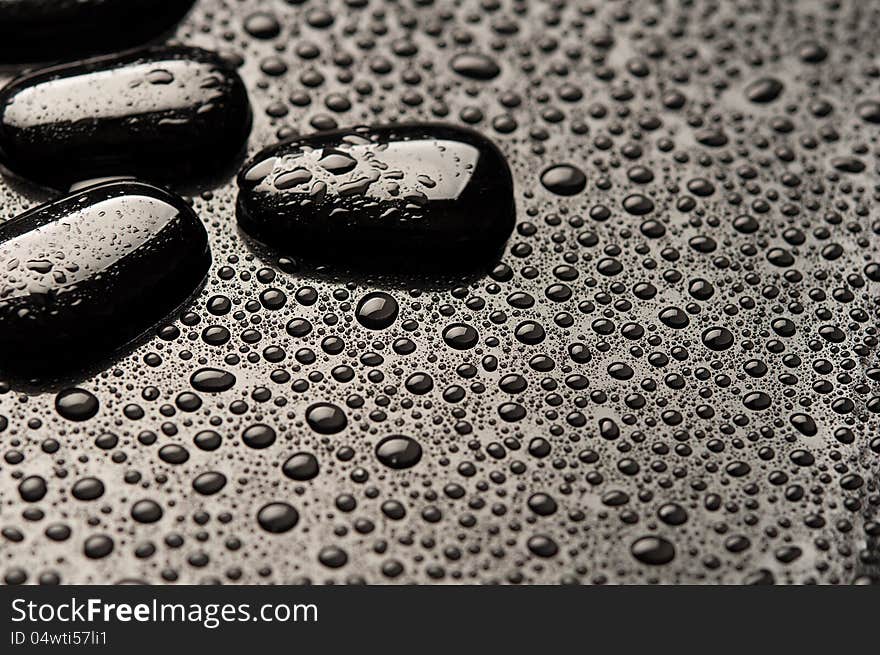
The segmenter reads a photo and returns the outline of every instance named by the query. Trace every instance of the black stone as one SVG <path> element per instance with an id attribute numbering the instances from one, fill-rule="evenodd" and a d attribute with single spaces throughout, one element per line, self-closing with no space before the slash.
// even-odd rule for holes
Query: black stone
<path id="1" fill-rule="evenodd" d="M 44 61 L 114 51 L 139 45 L 163 33 L 181 20 L 193 5 L 193 0 L 1 0 L 0 7 L 0 63 L 14 63 L 30 61 Z"/>
<path id="2" fill-rule="evenodd" d="M 200 220 L 183 200 L 159 188 L 136 182 L 117 182 L 96 186 L 34 209 L 0 226 L 0 362 L 4 367 L 26 373 L 65 367 L 89 357 L 107 354 L 152 325 L 190 296 L 205 276 L 211 260 L 207 235 Z"/>
<path id="3" fill-rule="evenodd" d="M 251 114 L 246 90 L 236 71 L 216 54 L 197 48 L 175 47 L 148 49 L 37 70 L 14 79 L 0 91 L 0 161 L 9 172 L 37 183 L 65 190 L 79 181 L 111 176 L 134 176 L 179 187 L 227 173 L 241 155 L 250 130 Z"/>
<path id="4" fill-rule="evenodd" d="M 415 124 L 335 131 L 297 138 L 265 149 L 246 165 L 239 177 L 238 219 L 245 230 L 272 247 L 336 263 L 428 267 L 439 262 L 444 269 L 461 267 L 493 256 L 507 239 L 516 221 L 511 172 L 501 152 L 490 141 L 474 131 L 440 124 Z"/>

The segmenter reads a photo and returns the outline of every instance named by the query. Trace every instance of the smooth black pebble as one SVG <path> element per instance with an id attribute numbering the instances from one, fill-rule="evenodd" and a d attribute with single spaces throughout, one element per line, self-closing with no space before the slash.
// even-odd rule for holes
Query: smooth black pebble
<path id="1" fill-rule="evenodd" d="M 416 124 L 326 132 L 298 138 L 266 149 L 246 165 L 239 177 L 238 219 L 242 227 L 253 236 L 278 249 L 347 264 L 427 267 L 440 262 L 443 269 L 456 268 L 493 256 L 510 235 L 515 221 L 512 175 L 503 154 L 488 139 L 473 131 L 441 124 Z"/>
<path id="2" fill-rule="evenodd" d="M 85 359 L 107 354 L 167 315 L 191 295 L 205 276 L 211 260 L 206 231 L 197 216 L 182 199 L 154 186 L 132 182 L 116 182 L 94 187 L 36 208 L 0 226 L 0 341 L 5 345 L 0 353 L 2 366 L 30 373 L 85 363 Z"/>
<path id="3" fill-rule="evenodd" d="M 182 19 L 194 4 L 194 0 L 1 0 L 0 9 L 0 63 L 15 63 L 73 57 L 102 52 L 111 52 L 135 46 L 154 38 L 172 27 Z"/>
<path id="4" fill-rule="evenodd" d="M 79 181 L 111 176 L 127 175 L 181 187 L 220 176 L 234 166 L 250 133 L 251 113 L 246 90 L 235 69 L 213 52 L 185 46 L 147 49 L 37 70 L 14 79 L 0 91 L 0 161 L 10 172 L 36 183 L 66 190 Z"/>

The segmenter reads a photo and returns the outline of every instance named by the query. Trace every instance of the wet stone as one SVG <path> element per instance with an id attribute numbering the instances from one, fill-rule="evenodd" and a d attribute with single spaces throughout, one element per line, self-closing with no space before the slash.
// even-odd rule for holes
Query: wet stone
<path id="1" fill-rule="evenodd" d="M 440 262 L 449 269 L 494 255 L 513 229 L 515 212 L 511 174 L 503 155 L 493 143 L 474 131 L 439 124 L 417 124 L 321 133 L 296 139 L 265 149 L 246 165 L 239 177 L 238 219 L 244 230 L 277 249 L 325 259 L 329 263 L 366 263 L 374 266 L 398 262 L 421 267 Z"/>
<path id="2" fill-rule="evenodd" d="M 66 190 L 79 181 L 111 176 L 136 176 L 145 180 L 183 186 L 228 173 L 244 146 L 250 130 L 251 116 L 247 92 L 235 69 L 213 52 L 189 47 L 159 47 L 36 70 L 14 79 L 0 91 L 0 159 L 4 167 L 16 175 L 39 184 Z"/>
<path id="3" fill-rule="evenodd" d="M 3 45 L 0 63 L 47 60 L 101 52 L 109 52 L 135 46 L 157 36 L 180 21 L 193 5 L 193 0 L 3 0 L 0 4 L 0 41 Z"/>
<path id="4" fill-rule="evenodd" d="M 47 369 L 59 368 L 110 352 L 153 324 L 191 295 L 204 277 L 211 261 L 205 229 L 190 207 L 180 199 L 160 189 L 140 183 L 124 182 L 97 186 L 36 208 L 0 226 L 0 339 L 4 344 L 2 366 L 11 369 L 24 367 L 30 374 L 38 365 Z"/>

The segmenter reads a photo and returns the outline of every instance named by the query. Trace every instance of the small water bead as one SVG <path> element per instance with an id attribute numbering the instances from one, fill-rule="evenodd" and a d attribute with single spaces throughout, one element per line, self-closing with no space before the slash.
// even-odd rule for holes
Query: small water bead
<path id="1" fill-rule="evenodd" d="M 306 411 L 306 420 L 310 428 L 320 434 L 335 434 L 344 430 L 348 422 L 345 412 L 337 406 L 331 403 L 322 402 L 310 405 Z"/>
<path id="2" fill-rule="evenodd" d="M 295 527 L 299 521 L 299 513 L 294 507 L 285 502 L 271 502 L 261 507 L 257 514 L 257 520 L 260 526 L 266 531 L 273 534 L 279 534 L 287 532 Z"/>
<path id="3" fill-rule="evenodd" d="M 219 472 L 213 471 L 208 471 L 197 476 L 193 481 L 193 488 L 199 494 L 208 496 L 216 494 L 226 486 L 227 480 L 226 476 Z"/>
<path id="4" fill-rule="evenodd" d="M 501 70 L 497 62 L 487 55 L 475 53 L 462 53 L 457 55 L 451 60 L 450 65 L 451 69 L 456 73 L 465 77 L 477 80 L 489 80 L 493 79 L 499 75 Z"/>
<path id="5" fill-rule="evenodd" d="M 198 391 L 215 393 L 225 391 L 232 388 L 236 382 L 235 376 L 227 371 L 211 368 L 202 368 L 193 373 L 190 379 L 192 386 Z"/>
<path id="6" fill-rule="evenodd" d="M 683 329 L 690 324 L 690 320 L 684 311 L 677 307 L 667 307 L 661 311 L 658 317 L 661 322 L 668 327 L 675 329 Z"/>
<path id="7" fill-rule="evenodd" d="M 71 421 L 85 421 L 93 417 L 98 413 L 99 407 L 99 402 L 96 396 L 90 392 L 86 390 L 78 388 L 71 388 L 62 391 L 56 396 L 55 405 L 56 411 L 64 418 Z"/>
<path id="8" fill-rule="evenodd" d="M 536 493 L 529 497 L 527 504 L 531 511 L 540 516 L 548 516 L 554 514 L 557 509 L 557 503 L 552 497 L 545 493 Z"/>
<path id="9" fill-rule="evenodd" d="M 545 341 L 546 333 L 542 325 L 534 321 L 523 321 L 515 328 L 515 336 L 517 340 L 525 344 L 531 345 L 535 345 Z"/>
<path id="10" fill-rule="evenodd" d="M 161 519 L 163 515 L 163 510 L 159 504 L 152 500 L 146 499 L 142 499 L 133 504 L 131 510 L 131 515 L 134 520 L 140 523 L 147 524 L 155 523 Z"/>
<path id="11" fill-rule="evenodd" d="M 249 447 L 255 449 L 262 449 L 267 448 L 275 442 L 276 438 L 276 432 L 272 427 L 265 424 L 254 424 L 246 428 L 242 434 L 242 441 Z"/>
<path id="12" fill-rule="evenodd" d="M 772 398 L 767 394 L 763 392 L 750 392 L 743 397 L 743 405 L 748 409 L 754 411 L 763 411 L 769 408 L 772 404 Z"/>
<path id="13" fill-rule="evenodd" d="M 71 489 L 71 495 L 78 500 L 85 501 L 90 501 L 99 498 L 104 494 L 105 488 L 102 481 L 93 477 L 89 477 L 78 480 Z"/>
<path id="14" fill-rule="evenodd" d="M 646 196 L 641 194 L 631 194 L 626 197 L 623 202 L 623 206 L 626 211 L 633 215 L 639 216 L 647 214 L 654 210 L 654 202 Z"/>
<path id="15" fill-rule="evenodd" d="M 332 569 L 337 569 L 346 565 L 348 561 L 348 555 L 344 550 L 336 546 L 328 546 L 321 549 L 318 555 L 318 560 L 325 566 Z"/>
<path id="16" fill-rule="evenodd" d="M 26 502 L 37 502 L 43 499 L 47 493 L 48 489 L 45 479 L 40 476 L 29 476 L 21 481 L 18 485 L 18 491 L 21 498 Z"/>
<path id="17" fill-rule="evenodd" d="M 472 326 L 462 323 L 458 323 L 447 326 L 443 331 L 443 338 L 447 345 L 456 350 L 466 350 L 472 348 L 477 344 L 479 337 L 477 330 Z"/>
<path id="18" fill-rule="evenodd" d="M 422 449 L 419 443 L 410 437 L 397 435 L 383 438 L 377 445 L 375 451 L 377 459 L 386 466 L 393 469 L 404 469 L 413 467 L 419 462 L 422 456 Z"/>
<path id="19" fill-rule="evenodd" d="M 715 351 L 721 351 L 729 349 L 734 344 L 734 339 L 733 335 L 727 328 L 721 327 L 711 327 L 703 331 L 701 338 L 704 345 L 708 348 Z"/>
<path id="20" fill-rule="evenodd" d="M 199 449 L 210 452 L 219 448 L 222 443 L 222 438 L 220 434 L 212 430 L 202 430 L 194 437 L 193 442 Z"/>
<path id="21" fill-rule="evenodd" d="M 319 472 L 319 465 L 318 460 L 313 454 L 305 452 L 300 452 L 289 457 L 283 464 L 282 469 L 285 476 L 293 480 L 300 481 L 307 481 L 316 477 Z"/>
<path id="22" fill-rule="evenodd" d="M 570 196 L 578 194 L 585 189 L 587 180 L 584 172 L 575 166 L 570 164 L 556 164 L 544 170 L 541 175 L 541 183 L 547 190 L 561 196 Z"/>
<path id="23" fill-rule="evenodd" d="M 648 536 L 637 539 L 631 546 L 631 552 L 634 558 L 644 564 L 655 566 L 667 564 L 671 562 L 675 557 L 676 553 L 674 545 L 668 540 L 662 537 L 656 536 Z"/>
<path id="24" fill-rule="evenodd" d="M 358 322 L 365 327 L 372 330 L 383 330 L 394 324 L 399 312 L 399 305 L 392 295 L 383 292 L 373 292 L 364 296 L 358 303 L 356 314 Z"/>
<path id="25" fill-rule="evenodd" d="M 527 543 L 527 547 L 532 554 L 542 558 L 549 558 L 555 556 L 559 551 L 558 543 L 547 535 L 535 535 L 530 537 Z"/>
<path id="26" fill-rule="evenodd" d="M 275 15 L 269 12 L 254 12 L 245 17 L 243 24 L 245 31 L 254 38 L 261 39 L 271 39 L 279 35 L 281 31 L 281 25 Z"/>
<path id="27" fill-rule="evenodd" d="M 876 100 L 866 100 L 856 104 L 856 114 L 865 122 L 873 124 L 880 124 L 880 101 Z"/>
<path id="28" fill-rule="evenodd" d="M 790 416 L 790 422 L 793 427 L 804 436 L 812 437 L 818 434 L 818 427 L 814 419 L 809 414 L 803 413 L 795 413 Z"/>
<path id="29" fill-rule="evenodd" d="M 93 559 L 100 559 L 106 557 L 112 553 L 115 547 L 115 543 L 113 539 L 106 535 L 94 535 L 87 538 L 83 546 L 84 555 L 88 558 Z"/>
<path id="30" fill-rule="evenodd" d="M 683 525 L 688 519 L 688 513 L 682 506 L 676 503 L 666 503 L 659 508 L 657 514 L 658 518 L 668 525 L 675 526 Z"/>
<path id="31" fill-rule="evenodd" d="M 750 102 L 762 104 L 769 103 L 775 100 L 782 94 L 784 87 L 781 81 L 776 78 L 770 77 L 764 77 L 756 80 L 747 85 L 744 93 Z"/>
<path id="32" fill-rule="evenodd" d="M 803 62 L 813 64 L 824 62 L 828 55 L 828 51 L 826 47 L 817 41 L 806 41 L 798 46 L 798 55 Z"/>

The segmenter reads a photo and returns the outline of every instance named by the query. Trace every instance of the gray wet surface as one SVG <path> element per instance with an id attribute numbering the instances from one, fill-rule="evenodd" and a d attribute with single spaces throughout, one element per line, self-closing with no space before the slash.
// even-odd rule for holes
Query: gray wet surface
<path id="1" fill-rule="evenodd" d="M 0 572 L 7 582 L 109 583 L 481 582 L 554 583 L 867 582 L 878 578 L 879 371 L 876 367 L 880 221 L 876 220 L 880 86 L 877 39 L 880 5 L 872 2 L 436 2 L 200 0 L 176 33 L 178 41 L 238 56 L 255 117 L 248 153 L 298 133 L 363 124 L 436 119 L 473 127 L 499 144 L 513 170 L 518 224 L 500 260 L 473 274 L 422 277 L 346 271 L 344 262 L 327 260 L 317 267 L 251 241 L 236 228 L 234 180 L 190 196 L 208 231 L 214 260 L 204 288 L 192 302 L 125 351 L 79 376 L 38 386 L 10 378 L 0 389 Z M 367 329 L 355 318 L 359 300 L 378 289 L 393 295 L 400 312 L 389 328 Z M 0 218 L 9 219 L 53 196 L 6 177 L 0 183 Z M 88 391 L 99 403 L 95 415 L 76 422 L 56 394 L 74 386 Z M 225 390 L 197 390 L 190 377 L 204 367 L 232 373 L 217 385 Z M 477 343 L 464 349 L 449 347 L 448 326 L 462 323 L 477 330 Z M 422 457 L 398 440 L 395 460 L 376 446 L 393 434 L 417 441 Z M 541 176 L 546 169 L 568 163 L 584 174 L 585 186 L 569 175 Z M 460 63 L 449 63 L 463 53 L 485 55 Z"/>

